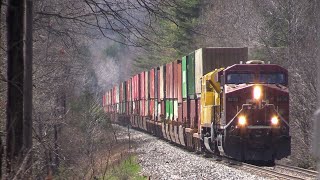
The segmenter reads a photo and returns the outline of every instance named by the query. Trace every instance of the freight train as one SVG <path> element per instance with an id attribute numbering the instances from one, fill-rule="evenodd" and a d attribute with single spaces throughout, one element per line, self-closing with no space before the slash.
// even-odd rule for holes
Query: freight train
<path id="1" fill-rule="evenodd" d="M 248 47 L 237 47 L 223 48 L 209 47 L 199 49 L 179 59 L 164 65 L 137 74 L 109 90 L 103 95 L 103 106 L 105 111 L 111 119 L 120 123 L 129 123 L 132 127 L 143 130 L 198 152 L 203 152 L 226 156 L 241 161 L 257 161 L 272 162 L 276 159 L 281 159 L 291 154 L 291 138 L 289 132 L 289 103 L 288 80 L 288 71 L 283 67 L 258 60 L 248 61 Z"/>

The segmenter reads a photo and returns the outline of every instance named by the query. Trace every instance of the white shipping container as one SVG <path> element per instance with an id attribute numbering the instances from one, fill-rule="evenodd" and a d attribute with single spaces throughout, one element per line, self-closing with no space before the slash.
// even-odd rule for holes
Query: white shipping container
<path id="1" fill-rule="evenodd" d="M 174 100 L 173 104 L 174 106 L 174 114 L 173 112 L 174 119 L 173 120 L 177 121 L 178 119 L 178 100 Z"/>
<path id="2" fill-rule="evenodd" d="M 165 68 L 164 70 L 165 66 L 160 66 L 160 98 L 161 100 L 165 98 Z"/>

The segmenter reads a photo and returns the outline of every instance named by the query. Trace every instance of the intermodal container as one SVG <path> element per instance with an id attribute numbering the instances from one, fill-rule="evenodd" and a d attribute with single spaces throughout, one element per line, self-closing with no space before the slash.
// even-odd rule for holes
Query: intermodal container
<path id="1" fill-rule="evenodd" d="M 138 91 L 140 92 L 140 100 L 144 100 L 145 98 L 145 73 L 143 72 L 141 73 L 140 74 L 140 87 Z"/>
<path id="2" fill-rule="evenodd" d="M 132 87 L 131 92 L 131 101 L 134 101 L 135 99 L 135 77 L 134 75 L 131 79 L 131 89 Z"/>
<path id="3" fill-rule="evenodd" d="M 194 99 L 195 97 L 195 53 L 193 52 L 187 56 L 187 88 L 188 88 L 187 92 L 188 96 L 190 99 Z"/>
<path id="4" fill-rule="evenodd" d="M 140 116 L 144 116 L 145 112 L 145 100 L 141 100 L 139 101 L 140 103 L 140 107 L 139 105 L 140 109 Z"/>
<path id="5" fill-rule="evenodd" d="M 170 117 L 170 101 L 169 100 L 165 100 L 165 119 L 169 119 Z"/>
<path id="6" fill-rule="evenodd" d="M 122 107 L 122 114 L 126 114 L 127 111 L 126 104 L 127 103 L 123 102 L 121 103 Z"/>
<path id="7" fill-rule="evenodd" d="M 126 87 L 127 93 L 126 91 L 127 97 L 127 101 L 131 101 L 132 100 L 131 97 L 132 93 L 131 92 L 131 78 L 127 80 Z"/>
<path id="8" fill-rule="evenodd" d="M 182 72 L 181 60 L 178 60 L 174 62 L 174 72 L 173 70 L 174 76 L 174 86 L 173 84 L 174 90 L 174 94 L 173 98 L 177 98 L 178 99 L 178 103 L 182 103 L 182 76 L 181 78 Z"/>
<path id="9" fill-rule="evenodd" d="M 163 101 L 158 101 L 158 106 L 157 111 L 158 109 L 157 116 L 157 120 L 160 121 L 161 120 L 162 112 L 162 105 L 161 107 L 162 103 L 161 102 Z"/>
<path id="10" fill-rule="evenodd" d="M 197 115 L 198 111 L 197 103 L 197 99 L 193 99 L 191 100 L 190 101 L 190 128 L 194 128 L 193 129 L 197 127 L 198 117 Z"/>
<path id="11" fill-rule="evenodd" d="M 198 118 L 196 124 L 199 131 L 201 129 L 199 129 L 201 122 L 201 103 L 200 99 L 197 99 L 197 116 Z M 200 134 L 200 131 L 199 132 Z"/>
<path id="12" fill-rule="evenodd" d="M 160 104 L 161 104 L 161 110 L 159 116 L 160 116 L 160 120 L 162 120 L 162 118 L 165 118 L 166 120 L 166 101 L 164 100 L 162 100 Z"/>
<path id="13" fill-rule="evenodd" d="M 174 106 L 173 102 L 175 101 L 172 100 L 166 100 L 166 119 L 169 120 L 173 120 L 174 112 Z"/>
<path id="14" fill-rule="evenodd" d="M 123 82 L 119 84 L 119 102 L 123 102 L 123 93 L 124 89 L 123 88 Z"/>
<path id="15" fill-rule="evenodd" d="M 112 105 L 115 104 L 115 87 L 113 87 L 111 91 L 112 101 Z"/>
<path id="16" fill-rule="evenodd" d="M 247 47 L 241 48 L 227 47 L 219 48 L 215 48 L 209 47 L 207 48 L 202 48 L 195 51 L 195 92 L 198 94 L 202 93 L 201 92 L 201 80 L 200 80 L 202 76 L 216 69 L 233 65 L 233 64 L 237 64 L 241 61 L 247 62 L 248 58 L 248 49 Z"/>
<path id="17" fill-rule="evenodd" d="M 155 104 L 154 99 L 150 99 L 149 102 L 148 111 L 149 109 L 149 116 L 151 116 L 151 118 L 153 121 L 155 116 L 154 115 L 154 107 L 155 109 L 154 102 Z"/>
<path id="18" fill-rule="evenodd" d="M 153 86 L 154 90 L 154 98 L 157 98 L 158 100 L 158 71 L 156 67 L 154 70 L 154 88 Z"/>
<path id="19" fill-rule="evenodd" d="M 178 122 L 182 123 L 183 121 L 182 122 L 183 118 L 183 108 L 182 103 L 179 103 L 178 106 Z"/>
<path id="20" fill-rule="evenodd" d="M 139 74 L 135 76 L 134 85 L 135 86 L 134 91 L 134 98 L 135 96 L 134 100 L 136 100 L 136 101 L 140 99 L 140 95 L 138 90 L 140 85 L 139 82 Z"/>
<path id="21" fill-rule="evenodd" d="M 133 94 L 134 96 L 134 100 L 139 100 L 140 98 L 140 90 L 139 92 L 140 86 L 140 74 L 138 74 L 134 76 L 134 84 L 133 82 L 134 88 Z"/>
<path id="22" fill-rule="evenodd" d="M 116 98 L 117 100 L 116 96 L 117 92 L 116 93 L 117 89 L 115 85 L 113 88 L 113 104 L 116 104 Z"/>
<path id="23" fill-rule="evenodd" d="M 149 90 L 150 98 L 153 99 L 155 98 L 155 69 L 151 69 L 149 74 L 149 78 L 150 84 L 149 82 L 150 87 L 149 85 Z"/>
<path id="24" fill-rule="evenodd" d="M 160 102 L 160 86 L 161 88 L 160 83 L 160 76 L 161 78 L 160 73 L 160 67 L 158 67 L 157 70 L 157 98 Z"/>
<path id="25" fill-rule="evenodd" d="M 173 77 L 174 79 L 173 74 L 173 64 L 172 62 L 167 64 L 166 65 L 166 98 L 173 98 Z"/>
<path id="26" fill-rule="evenodd" d="M 123 84 L 123 102 L 126 102 L 127 100 L 127 81 L 124 81 Z"/>
<path id="27" fill-rule="evenodd" d="M 150 84 L 149 79 L 149 71 L 145 71 L 145 99 L 149 99 L 149 84 L 150 86 L 149 82 Z"/>
<path id="28" fill-rule="evenodd" d="M 109 105 L 112 105 L 112 88 L 109 92 Z"/>
<path id="29" fill-rule="evenodd" d="M 109 105 L 110 105 L 110 91 L 107 91 L 106 96 L 107 96 L 106 100 L 106 104 Z"/>
<path id="30" fill-rule="evenodd" d="M 167 97 L 165 96 L 166 94 L 166 66 L 164 65 L 162 66 L 160 66 L 160 74 L 159 78 L 160 84 L 159 82 L 160 88 L 159 86 L 160 99 L 162 100 Z"/>
<path id="31" fill-rule="evenodd" d="M 183 99 L 187 99 L 187 56 L 183 56 L 185 57 L 182 57 L 182 97 Z"/>
<path id="32" fill-rule="evenodd" d="M 183 113 L 182 118 L 182 122 L 186 124 L 186 127 L 190 127 L 190 103 L 189 105 L 190 100 L 183 100 L 182 106 L 183 110 L 182 109 Z"/>
<path id="33" fill-rule="evenodd" d="M 136 102 L 134 100 L 132 103 L 132 112 L 133 114 L 137 114 L 137 109 Z"/>
<path id="34" fill-rule="evenodd" d="M 145 102 L 144 107 L 144 116 L 149 116 L 149 100 L 144 100 L 144 104 Z"/>
<path id="35" fill-rule="evenodd" d="M 155 121 L 158 119 L 158 102 L 156 98 L 154 101 L 154 106 L 153 117 Z"/>
<path id="36" fill-rule="evenodd" d="M 108 95 L 108 91 L 106 91 L 106 93 L 104 95 L 104 106 L 107 106 L 108 104 L 108 99 L 109 99 Z"/>
<path id="37" fill-rule="evenodd" d="M 174 121 L 178 121 L 178 100 L 176 99 L 174 100 L 173 101 L 173 119 Z"/>
<path id="38" fill-rule="evenodd" d="M 169 102 L 170 106 L 169 113 L 169 120 L 173 120 L 174 111 L 174 107 L 173 100 L 170 100 Z"/>
<path id="39" fill-rule="evenodd" d="M 117 85 L 116 88 L 116 103 L 119 103 L 120 101 L 120 85 Z"/>

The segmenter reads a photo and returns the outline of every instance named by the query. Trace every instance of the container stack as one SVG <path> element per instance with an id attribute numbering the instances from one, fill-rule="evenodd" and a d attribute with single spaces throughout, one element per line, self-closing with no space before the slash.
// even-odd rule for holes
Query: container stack
<path id="1" fill-rule="evenodd" d="M 165 106 L 166 120 L 172 121 L 173 119 L 173 84 L 173 62 L 166 64 L 166 81 L 165 86 L 166 90 L 165 97 Z"/>
<path id="2" fill-rule="evenodd" d="M 166 113 L 165 108 L 166 108 L 165 103 L 166 103 L 165 99 L 166 89 L 166 70 L 166 66 L 164 65 L 159 67 L 158 75 L 158 85 L 159 83 L 158 91 L 159 89 L 158 94 L 160 107 L 158 111 L 158 120 L 162 121 L 163 120 L 167 117 L 165 117 Z M 159 105 L 158 106 L 159 108 Z"/>
<path id="3" fill-rule="evenodd" d="M 127 80 L 126 85 L 126 96 L 127 94 L 126 103 L 126 115 L 131 115 L 132 113 L 132 92 L 131 94 L 132 87 L 131 89 L 132 85 L 132 78 L 131 78 Z"/>
<path id="4" fill-rule="evenodd" d="M 188 146 L 188 142 L 195 138 L 194 134 L 199 134 L 199 126 L 201 110 L 201 78 L 206 74 L 216 69 L 223 67 L 227 67 L 248 59 L 248 48 L 210 48 L 199 49 L 183 57 L 179 60 L 174 61 L 147 71 L 142 72 L 133 76 L 128 80 L 115 86 L 104 94 L 103 99 L 103 105 L 105 112 L 111 113 L 120 115 L 130 117 L 131 124 L 135 127 L 157 134 L 157 136 L 162 136 L 179 144 Z M 183 139 L 187 140 L 186 144 Z M 188 136 L 186 139 L 184 135 Z"/>

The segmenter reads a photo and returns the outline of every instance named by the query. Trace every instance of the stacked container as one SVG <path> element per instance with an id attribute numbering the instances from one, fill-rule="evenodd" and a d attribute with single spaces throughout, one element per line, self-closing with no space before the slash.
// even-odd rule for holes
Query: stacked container
<path id="1" fill-rule="evenodd" d="M 106 112 L 114 112 L 122 114 L 133 115 L 139 119 L 147 116 L 154 120 L 158 121 L 163 117 L 167 120 L 174 121 L 171 125 L 176 126 L 175 122 L 178 122 L 189 128 L 196 129 L 199 121 L 201 108 L 200 104 L 201 90 L 201 77 L 206 74 L 218 68 L 225 67 L 238 63 L 241 61 L 247 61 L 248 57 L 248 48 L 201 48 L 178 60 L 167 64 L 133 76 L 127 81 L 115 86 L 104 94 L 103 99 L 103 104 Z"/>
<path id="2" fill-rule="evenodd" d="M 155 120 L 156 114 L 157 100 L 155 95 L 156 93 L 155 94 L 156 85 L 155 87 L 156 81 L 156 75 L 157 69 L 151 69 L 149 73 L 149 96 L 150 94 L 149 102 L 149 115 L 150 115 L 152 120 Z"/>
<path id="3" fill-rule="evenodd" d="M 131 78 L 127 80 L 126 85 L 126 96 L 127 94 L 126 103 L 126 111 L 127 109 L 126 114 L 128 115 L 132 114 L 132 101 L 131 97 L 132 95 L 131 90 L 132 90 L 131 86 L 132 88 L 132 84 L 131 82 L 132 78 Z"/>
<path id="4" fill-rule="evenodd" d="M 166 108 L 165 104 L 166 86 L 166 66 L 164 65 L 162 66 L 160 66 L 158 72 L 158 120 L 162 120 L 160 119 L 165 118 L 166 114 L 165 108 Z"/>
<path id="5" fill-rule="evenodd" d="M 174 79 L 173 74 L 173 69 L 174 63 L 171 62 L 171 63 L 166 64 L 166 76 L 165 74 L 166 80 L 165 87 L 166 91 L 165 96 L 165 101 L 166 111 L 165 109 L 166 115 L 166 119 L 169 120 L 173 120 L 173 111 L 174 113 L 173 104 L 174 99 L 173 101 L 174 90 L 173 83 Z"/>
<path id="6" fill-rule="evenodd" d="M 145 72 L 145 79 L 144 84 L 145 82 L 144 86 L 145 98 L 144 115 L 142 116 L 149 116 L 149 102 L 150 104 L 149 99 L 149 85 L 150 87 L 149 82 L 150 84 L 149 79 L 149 71 L 145 71 L 144 74 Z"/>

